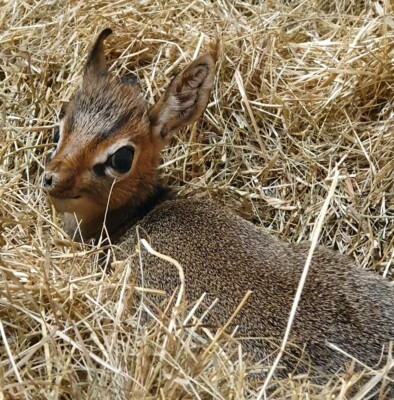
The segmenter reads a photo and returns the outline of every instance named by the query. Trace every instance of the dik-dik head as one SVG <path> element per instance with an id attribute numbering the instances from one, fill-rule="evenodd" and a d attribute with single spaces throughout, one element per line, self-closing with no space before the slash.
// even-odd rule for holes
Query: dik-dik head
<path id="1" fill-rule="evenodd" d="M 152 107 L 145 101 L 138 84 L 123 82 L 110 75 L 106 67 L 103 45 L 104 40 L 112 33 L 110 29 L 105 29 L 98 37 L 91 50 L 85 68 L 81 85 L 64 111 L 54 140 L 57 144 L 55 155 L 47 167 L 44 181 L 44 185 L 50 195 L 57 210 L 66 213 L 75 213 L 78 220 L 82 220 L 82 227 L 103 216 L 107 207 L 109 211 L 128 205 L 138 208 L 150 194 L 156 183 L 158 165 L 162 148 L 177 130 L 199 118 L 206 107 L 214 78 L 214 56 L 208 53 L 201 56 L 190 64 L 173 79 L 162 98 Z"/>

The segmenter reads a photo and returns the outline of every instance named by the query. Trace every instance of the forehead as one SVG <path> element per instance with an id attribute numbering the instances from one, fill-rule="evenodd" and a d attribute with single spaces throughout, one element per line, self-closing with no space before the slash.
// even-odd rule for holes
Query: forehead
<path id="1" fill-rule="evenodd" d="M 81 86 L 74 96 L 66 113 L 63 124 L 67 132 L 71 134 L 104 140 L 113 136 L 120 131 L 128 127 L 132 128 L 137 126 L 141 129 L 141 124 L 148 123 L 147 106 L 138 86 L 134 86 L 122 83 L 108 75 L 100 75 L 102 76 L 85 77 Z"/>

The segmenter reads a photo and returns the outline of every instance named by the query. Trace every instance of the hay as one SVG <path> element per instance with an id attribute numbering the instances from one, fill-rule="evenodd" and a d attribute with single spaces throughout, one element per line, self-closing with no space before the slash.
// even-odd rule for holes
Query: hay
<path id="1" fill-rule="evenodd" d="M 309 239 L 331 184 L 332 172 L 337 165 L 341 173 L 321 233 L 321 242 L 351 256 L 361 268 L 368 268 L 392 279 L 394 275 L 394 117 L 393 87 L 394 27 L 393 9 L 389 1 L 239 1 L 116 1 L 66 2 L 31 0 L 4 2 L 1 7 L 0 64 L 1 91 L 0 206 L 0 398 L 25 399 L 109 398 L 182 399 L 191 398 L 240 399 L 256 397 L 260 386 L 246 377 L 254 367 L 231 337 L 216 339 L 213 331 L 193 319 L 193 310 L 175 315 L 169 332 L 169 320 L 152 315 L 149 324 L 140 324 L 141 305 L 137 303 L 128 265 L 117 264 L 111 276 L 99 266 L 97 249 L 70 243 L 54 211 L 48 207 L 40 187 L 44 166 L 51 150 L 51 135 L 62 103 L 67 101 L 76 87 L 89 45 L 102 27 L 111 26 L 116 34 L 108 40 L 108 56 L 111 68 L 117 75 L 138 75 L 149 101 L 153 103 L 176 71 L 208 46 L 217 35 L 221 43 L 216 86 L 203 120 L 180 133 L 176 142 L 164 152 L 163 176 L 183 194 L 215 198 L 284 240 L 295 242 Z M 348 389 L 360 376 L 349 369 L 347 376 L 332 376 L 324 386 L 310 383 L 307 376 L 293 376 L 281 382 L 272 382 L 271 398 L 346 398 Z M 372 371 L 367 373 L 378 392 L 381 375 Z M 187 320 L 188 328 L 178 329 Z"/>

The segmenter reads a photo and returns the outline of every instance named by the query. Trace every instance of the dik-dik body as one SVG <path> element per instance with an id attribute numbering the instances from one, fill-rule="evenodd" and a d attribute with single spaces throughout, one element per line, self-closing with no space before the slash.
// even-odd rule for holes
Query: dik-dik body
<path id="1" fill-rule="evenodd" d="M 89 55 L 81 85 L 68 106 L 60 122 L 56 154 L 47 167 L 45 185 L 57 210 L 64 213 L 66 226 L 71 233 L 76 229 L 75 214 L 83 241 L 100 236 L 104 220 L 110 238 L 120 246 L 126 256 L 133 254 L 137 241 L 136 226 L 142 236 L 149 240 L 153 248 L 178 260 L 184 270 L 186 301 L 193 302 L 206 292 L 206 303 L 219 299 L 207 322 L 220 326 L 228 320 L 248 290 L 253 292 L 233 323 L 239 325 L 238 336 L 257 337 L 261 340 L 248 339 L 243 341 L 245 349 L 258 358 L 266 357 L 277 348 L 272 343 L 282 338 L 310 245 L 292 245 L 275 240 L 250 223 L 239 218 L 209 200 L 176 199 L 160 186 L 157 169 L 161 150 L 178 129 L 196 120 L 205 110 L 214 78 L 215 56 L 207 53 L 195 60 L 176 76 L 159 102 L 151 108 L 144 99 L 137 84 L 120 82 L 107 72 L 102 43 L 111 32 L 108 28 L 100 34 Z M 315 252 L 291 333 L 291 344 L 282 360 L 288 374 L 297 363 L 297 358 L 304 349 L 313 366 L 322 372 L 334 371 L 343 368 L 346 358 L 328 347 L 327 342 L 331 342 L 372 368 L 378 363 L 390 340 L 394 339 L 394 287 L 380 277 L 356 268 L 350 258 L 319 246 Z M 160 289 L 170 294 L 180 285 L 178 273 L 162 260 L 146 255 L 144 265 L 144 283 L 146 287 Z"/>

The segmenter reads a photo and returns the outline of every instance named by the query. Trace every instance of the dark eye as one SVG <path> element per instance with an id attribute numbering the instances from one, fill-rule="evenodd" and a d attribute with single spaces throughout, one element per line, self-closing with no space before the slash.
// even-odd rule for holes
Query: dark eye
<path id="1" fill-rule="evenodd" d="M 113 155 L 109 157 L 108 161 L 108 165 L 117 171 L 117 172 L 124 173 L 128 172 L 131 168 L 134 154 L 134 149 L 131 147 L 123 147 L 119 149 L 113 154 Z"/>
<path id="2" fill-rule="evenodd" d="M 59 127 L 57 127 L 54 129 L 53 136 L 53 143 L 58 143 L 60 138 L 60 134 Z"/>
<path id="3" fill-rule="evenodd" d="M 59 118 L 60 120 L 63 119 L 66 113 L 67 108 L 68 104 L 69 103 L 63 103 L 60 110 L 59 114 Z"/>

